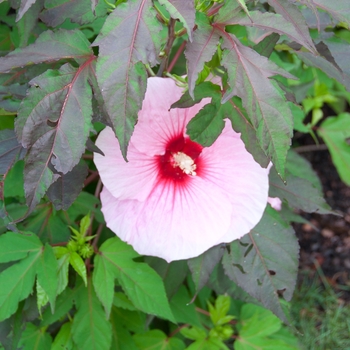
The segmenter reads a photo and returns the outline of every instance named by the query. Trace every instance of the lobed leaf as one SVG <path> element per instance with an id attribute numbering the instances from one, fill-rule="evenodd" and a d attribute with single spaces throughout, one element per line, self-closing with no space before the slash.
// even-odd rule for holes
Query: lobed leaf
<path id="1" fill-rule="evenodd" d="M 225 32 L 221 32 L 224 37 L 222 46 L 224 50 L 221 63 L 228 70 L 228 82 L 230 86 L 223 97 L 222 103 L 224 103 L 236 95 L 240 97 L 254 127 L 258 136 L 259 144 L 267 156 L 271 157 L 273 162 L 281 177 L 284 177 L 285 169 L 285 158 L 290 145 L 290 141 L 293 129 L 291 112 L 276 84 L 267 78 L 277 74 L 291 78 L 289 74 L 279 68 L 265 57 L 258 54 L 253 50 L 244 46 L 239 42 L 230 34 Z"/>
<path id="2" fill-rule="evenodd" d="M 17 160 L 23 158 L 26 152 L 26 150 L 18 142 L 14 131 L 9 129 L 5 129 L 0 131 L 0 174 L 6 174 L 8 171 Z"/>
<path id="3" fill-rule="evenodd" d="M 21 141 L 29 150 L 26 160 L 24 181 L 27 204 L 30 212 L 40 200 L 47 190 L 59 177 L 57 172 L 65 174 L 73 169 L 78 162 L 85 149 L 85 144 L 90 132 L 92 110 L 91 101 L 92 93 L 87 78 L 93 58 L 89 58 L 79 69 L 75 69 L 69 65 L 65 65 L 58 71 L 48 71 L 32 81 L 28 96 L 24 99 L 18 112 L 18 117 L 16 121 L 16 132 Z"/>
<path id="4" fill-rule="evenodd" d="M 304 16 L 294 2 L 289 0 L 268 0 L 269 5 L 275 9 L 276 13 L 280 15 L 285 19 L 286 23 L 281 22 L 281 27 L 283 28 L 292 26 L 294 28 L 293 32 L 295 33 L 291 38 L 295 37 L 298 40 L 292 39 L 309 49 L 312 53 L 317 53 L 316 49 L 310 36 L 308 27 L 305 20 Z"/>
<path id="5" fill-rule="evenodd" d="M 108 17 L 99 35 L 93 44 L 99 46 L 99 57 L 97 63 L 97 80 L 103 97 L 110 122 L 113 126 L 116 135 L 118 139 L 123 156 L 126 157 L 128 143 L 137 120 L 137 114 L 141 107 L 145 92 L 147 75 L 144 64 L 154 66 L 157 62 L 157 55 L 159 51 L 160 38 L 159 36 L 160 26 L 154 15 L 151 0 L 131 0 L 126 3 L 120 4 Z"/>
<path id="6" fill-rule="evenodd" d="M 45 0 L 45 9 L 40 15 L 40 19 L 49 26 L 56 27 L 62 24 L 65 20 L 69 19 L 73 22 L 81 25 L 86 24 L 93 22 L 96 16 L 102 16 L 106 15 L 107 11 L 107 6 L 104 1 L 100 1 L 98 5 L 92 9 L 92 5 L 91 0 Z"/>
<path id="7" fill-rule="evenodd" d="M 291 207 L 296 209 L 300 209 L 307 212 L 316 212 L 320 214 L 332 214 L 331 208 L 329 206 L 325 201 L 320 190 L 316 188 L 306 179 L 287 173 L 286 178 L 286 184 L 281 180 L 274 169 L 271 169 L 269 176 L 270 181 L 269 194 L 270 197 L 277 197 L 286 200 Z"/>
<path id="8" fill-rule="evenodd" d="M 165 333 L 158 329 L 154 329 L 142 334 L 135 334 L 134 337 L 135 342 L 139 349 L 148 350 L 146 349 L 163 350 L 185 350 L 185 345 L 182 340 L 172 337 L 171 338 L 167 337 Z"/>
<path id="9" fill-rule="evenodd" d="M 81 59 L 85 59 L 92 55 L 92 51 L 89 42 L 81 31 L 77 30 L 68 31 L 68 30 L 59 29 L 58 31 L 54 32 L 48 30 L 42 33 L 38 38 L 35 43 L 23 48 L 16 49 L 4 57 L 0 57 L 0 73 L 7 73 L 12 69 L 29 65 L 71 58 L 79 62 Z"/>
<path id="10" fill-rule="evenodd" d="M 106 274 L 109 278 L 113 276 L 117 278 L 127 296 L 136 308 L 144 312 L 152 314 L 174 321 L 169 305 L 162 280 L 158 274 L 151 268 L 147 264 L 134 262 L 132 259 L 139 255 L 128 245 L 116 237 L 108 240 L 101 246 L 99 258 L 97 260 L 99 268 L 99 274 Z M 109 291 L 104 287 L 98 286 L 96 282 L 100 281 L 100 277 L 95 279 L 94 287 L 99 291 L 98 296 L 106 295 L 110 298 L 112 288 L 114 292 L 113 283 L 108 283 L 107 287 Z M 104 303 L 109 306 L 110 301 Z M 100 261 L 102 258 L 104 262 Z"/>
<path id="11" fill-rule="evenodd" d="M 111 325 L 105 317 L 102 306 L 95 293 L 94 289 L 90 280 L 89 281 L 86 288 L 81 284 L 76 287 L 77 291 L 75 302 L 77 309 L 73 322 L 71 330 L 74 343 L 76 344 L 78 349 L 90 350 L 103 349 L 110 349 L 112 337 Z"/>
<path id="12" fill-rule="evenodd" d="M 292 10 L 295 16 L 292 17 L 289 12 L 285 11 L 283 15 L 287 16 L 288 20 L 282 15 L 268 12 L 252 11 L 249 12 L 249 17 L 242 11 L 238 13 L 232 12 L 232 15 L 229 19 L 227 13 L 225 13 L 225 22 L 221 21 L 220 12 L 225 10 L 225 8 L 221 8 L 217 18 L 215 18 L 216 22 L 225 25 L 238 25 L 249 26 L 269 32 L 274 32 L 283 35 L 287 35 L 291 40 L 299 43 L 315 54 L 317 53 L 316 49 L 310 36 L 308 28 L 302 15 L 298 8 L 290 4 L 286 1 L 279 1 L 278 5 L 282 8 L 281 4 L 287 5 L 290 10 Z M 235 7 L 234 3 L 229 2 L 230 6 Z"/>
<path id="13" fill-rule="evenodd" d="M 216 51 L 219 40 L 219 36 L 214 29 L 209 23 L 205 15 L 198 15 L 198 19 L 197 23 L 198 27 L 193 36 L 193 41 L 187 43 L 185 54 L 187 60 L 188 78 L 189 95 L 194 98 L 194 92 L 195 85 L 198 75 L 202 70 L 204 66 L 204 63 L 209 61 L 212 57 Z"/>
<path id="14" fill-rule="evenodd" d="M 197 292 L 198 292 L 205 286 L 209 279 L 212 272 L 215 267 L 220 261 L 224 253 L 224 248 L 222 245 L 218 245 L 209 249 L 209 250 L 197 257 L 188 260 L 188 265 L 191 272 L 192 276 Z"/>
<path id="15" fill-rule="evenodd" d="M 75 165 L 72 170 L 65 174 L 61 175 L 61 177 L 50 186 L 47 191 L 47 195 L 49 199 L 53 204 L 56 210 L 67 210 L 77 198 L 83 187 L 85 179 L 88 173 L 88 168 L 85 162 L 82 161 Z"/>
<path id="16" fill-rule="evenodd" d="M 289 323 L 282 306 L 279 294 L 283 296 L 288 302 L 292 297 L 296 281 L 298 266 L 298 257 L 299 247 L 293 229 L 285 223 L 273 209 L 268 206 L 259 224 L 248 234 L 241 239 L 232 242 L 230 246 L 230 253 L 224 255 L 223 260 L 223 264 L 225 272 L 230 279 L 269 309 L 285 322 Z"/>

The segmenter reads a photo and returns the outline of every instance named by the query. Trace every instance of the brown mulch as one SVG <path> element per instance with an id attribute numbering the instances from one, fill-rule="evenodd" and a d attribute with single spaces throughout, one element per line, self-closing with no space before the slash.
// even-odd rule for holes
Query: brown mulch
<path id="1" fill-rule="evenodd" d="M 344 184 L 340 179 L 336 169 L 333 164 L 328 150 L 319 150 L 302 153 L 300 154 L 309 160 L 320 178 L 322 183 L 326 201 L 335 211 L 341 214 L 341 216 L 332 215 L 302 214 L 312 224 L 296 224 L 294 228 L 298 237 L 301 248 L 300 257 L 300 270 L 312 272 L 316 270 L 316 266 L 319 265 L 331 286 L 338 290 L 349 289 L 346 293 L 346 299 L 350 300 L 350 187 Z"/>

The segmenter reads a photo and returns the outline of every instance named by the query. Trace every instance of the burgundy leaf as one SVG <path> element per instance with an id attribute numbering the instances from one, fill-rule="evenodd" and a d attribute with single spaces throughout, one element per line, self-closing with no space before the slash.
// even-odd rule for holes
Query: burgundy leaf
<path id="1" fill-rule="evenodd" d="M 81 161 L 69 172 L 65 174 L 61 175 L 61 177 L 50 186 L 47 192 L 47 195 L 54 206 L 56 210 L 67 210 L 70 206 L 75 200 L 78 196 L 80 192 L 83 187 L 84 181 L 88 173 L 88 168 L 85 162 Z"/>
<path id="2" fill-rule="evenodd" d="M 6 129 L 0 131 L 0 174 L 2 175 L 6 174 L 8 170 L 9 170 L 16 160 L 21 159 L 24 157 L 26 150 L 18 142 L 15 134 L 13 130 Z"/>
<path id="3" fill-rule="evenodd" d="M 192 34 L 193 28 L 195 24 L 195 7 L 194 0 L 159 0 L 159 3 L 165 6 L 165 7 L 170 14 L 172 18 L 180 20 L 183 24 L 187 31 L 190 41 L 192 41 Z"/>
<path id="4" fill-rule="evenodd" d="M 223 98 L 223 103 L 229 100 L 235 95 L 240 97 L 251 121 L 257 133 L 259 144 L 267 156 L 271 157 L 281 177 L 284 177 L 284 167 L 286 155 L 289 148 L 293 129 L 291 112 L 283 96 L 276 83 L 268 78 L 274 75 L 279 74 L 286 77 L 293 78 L 290 74 L 286 72 L 265 57 L 261 56 L 253 50 L 243 45 L 231 35 L 223 31 L 217 26 L 223 36 L 223 44 L 222 65 L 227 69 L 228 75 L 228 83 L 230 87 L 226 92 Z"/>
<path id="5" fill-rule="evenodd" d="M 49 31 L 43 32 L 38 38 L 35 43 L 21 49 L 17 49 L 13 51 L 6 56 L 0 58 L 0 73 L 7 73 L 12 69 L 29 65 L 69 58 L 79 61 L 82 59 L 87 59 L 92 53 L 89 42 L 81 31 L 77 30 L 71 31 L 60 29 L 55 32 Z"/>
<path id="6" fill-rule="evenodd" d="M 295 32 L 300 40 L 295 40 L 307 48 L 311 51 L 316 53 L 315 47 L 309 34 L 309 30 L 306 24 L 305 19 L 300 11 L 297 6 L 290 3 L 286 0 L 268 0 L 269 5 L 273 7 L 277 14 L 280 14 L 286 20 L 285 24 L 286 26 L 293 25 Z M 282 23 L 282 28 L 286 27 Z"/>
<path id="7" fill-rule="evenodd" d="M 299 43 L 305 47 L 312 52 L 316 53 L 316 49 L 309 34 L 308 29 L 305 23 L 303 27 L 298 27 L 293 23 L 288 22 L 284 17 L 278 14 L 270 13 L 266 12 L 264 13 L 257 11 L 250 11 L 250 18 L 242 11 L 234 16 L 228 19 L 223 23 L 220 20 L 220 16 L 215 20 L 221 24 L 230 25 L 235 25 L 235 24 L 254 27 L 263 30 L 270 32 L 274 32 L 283 35 L 287 35 L 291 40 Z M 304 28 L 304 31 L 301 31 L 301 28 Z M 300 14 L 301 18 L 302 16 L 301 12 Z"/>
<path id="8" fill-rule="evenodd" d="M 96 16 L 104 16 L 107 11 L 104 1 L 100 1 L 96 8 L 93 8 L 92 0 L 67 0 L 63 1 L 59 0 L 50 0 L 45 2 L 45 9 L 40 16 L 40 19 L 48 25 L 52 27 L 56 27 L 61 24 L 67 19 L 69 19 L 73 22 L 78 23 L 81 25 L 93 22 L 95 18 L 94 12 L 96 12 Z"/>
<path id="9" fill-rule="evenodd" d="M 81 66 L 76 69 L 67 64 L 58 71 L 49 70 L 32 81 L 28 96 L 24 99 L 18 112 L 18 117 L 16 123 L 16 130 L 19 140 L 30 150 L 26 160 L 24 180 L 27 203 L 30 211 L 34 208 L 51 184 L 60 177 L 56 173 L 66 174 L 78 163 L 85 148 L 85 144 L 90 132 L 92 109 L 91 102 L 92 94 L 88 79 L 89 70 L 93 63 L 94 55 Z"/>
<path id="10" fill-rule="evenodd" d="M 211 25 L 210 25 L 205 16 L 201 16 L 199 22 L 197 23 L 198 27 L 193 36 L 193 42 L 188 42 L 186 48 L 185 55 L 187 60 L 188 74 L 188 78 L 189 92 L 192 98 L 194 98 L 193 92 L 198 75 L 202 70 L 204 66 L 204 63 L 209 61 L 212 57 L 216 51 L 219 40 L 219 35 Z"/>
<path id="11" fill-rule="evenodd" d="M 132 0 L 118 6 L 108 17 L 101 31 L 94 44 L 99 46 L 99 56 L 97 64 L 97 79 L 103 97 L 110 121 L 118 138 L 122 153 L 126 158 L 127 146 L 137 120 L 137 114 L 141 107 L 146 89 L 147 72 L 143 64 L 154 66 L 157 62 L 157 56 L 159 51 L 160 41 L 159 32 L 161 28 L 153 11 L 151 0 Z"/>

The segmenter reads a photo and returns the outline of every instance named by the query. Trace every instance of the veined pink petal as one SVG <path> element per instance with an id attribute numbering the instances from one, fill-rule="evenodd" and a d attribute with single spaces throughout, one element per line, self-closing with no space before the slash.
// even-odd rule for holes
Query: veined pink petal
<path id="1" fill-rule="evenodd" d="M 98 170 L 103 183 L 109 190 L 114 197 L 121 199 L 137 199 L 141 201 L 145 200 L 150 193 L 154 185 L 156 174 L 154 170 L 155 166 L 154 158 L 144 154 L 140 157 L 139 151 L 130 143 L 128 150 L 128 162 L 125 161 L 120 151 L 119 143 L 111 128 L 106 127 L 100 134 L 95 144 L 104 152 L 105 156 L 95 153 L 94 156 L 94 161 Z"/>
<path id="2" fill-rule="evenodd" d="M 138 115 L 139 119 L 132 137 L 131 141 L 139 151 L 148 155 L 164 155 L 166 143 L 172 138 L 181 134 L 184 135 L 187 123 L 202 107 L 211 100 L 205 99 L 198 104 L 190 108 L 182 109 L 170 109 L 171 105 L 180 99 L 182 92 L 181 88 L 177 87 L 174 81 L 171 79 L 149 78 L 147 82 L 147 89 L 141 110 Z"/>
<path id="3" fill-rule="evenodd" d="M 230 242 L 241 237 L 252 229 L 260 220 L 266 206 L 268 194 L 268 170 L 260 167 L 254 160 L 250 153 L 247 152 L 239 134 L 234 132 L 227 121 L 223 132 L 211 147 L 204 148 L 201 155 L 206 165 L 203 177 L 209 182 L 214 183 L 221 188 L 223 192 L 227 194 L 234 209 L 231 215 L 231 225 L 225 236 L 219 238 L 217 243 L 226 242 Z"/>
<path id="4" fill-rule="evenodd" d="M 214 184 L 207 183 L 198 177 L 194 179 L 184 188 L 175 186 L 171 182 L 159 184 L 145 202 L 134 200 L 119 200 L 112 196 L 105 187 L 101 194 L 102 210 L 108 227 L 122 239 L 132 245 L 138 253 L 160 257 L 168 261 L 191 258 L 200 254 L 216 244 L 218 239 L 226 233 L 230 225 L 231 220 L 232 206 L 225 194 Z"/>

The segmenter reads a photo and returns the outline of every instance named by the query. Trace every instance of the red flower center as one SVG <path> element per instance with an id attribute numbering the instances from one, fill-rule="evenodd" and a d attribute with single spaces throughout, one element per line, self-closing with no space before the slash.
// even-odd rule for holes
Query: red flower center
<path id="1" fill-rule="evenodd" d="M 191 177 L 196 176 L 201 173 L 201 158 L 199 157 L 203 148 L 202 146 L 192 141 L 188 137 L 178 136 L 173 138 L 167 143 L 165 154 L 157 157 L 157 163 L 159 171 L 159 176 L 161 180 L 171 180 L 182 183 L 188 181 Z"/>

